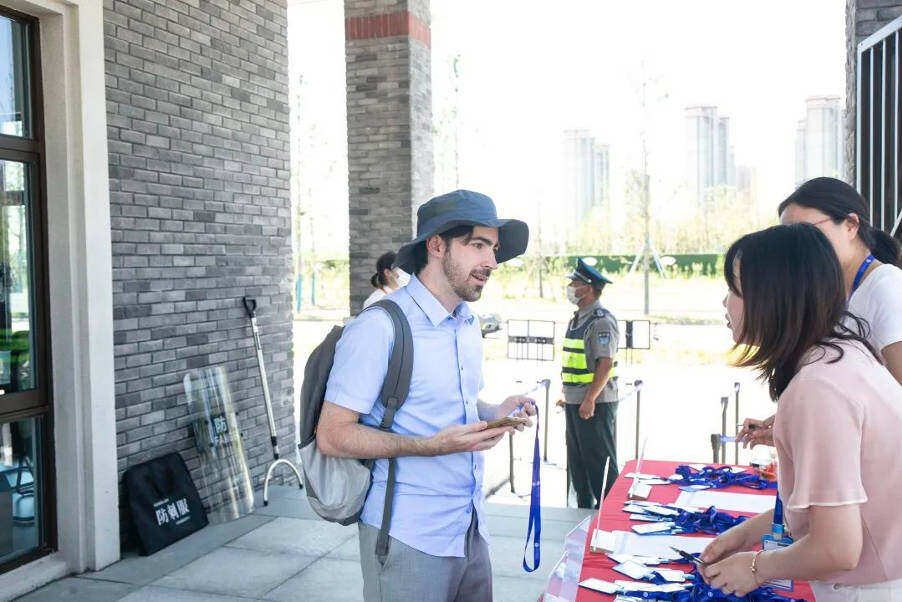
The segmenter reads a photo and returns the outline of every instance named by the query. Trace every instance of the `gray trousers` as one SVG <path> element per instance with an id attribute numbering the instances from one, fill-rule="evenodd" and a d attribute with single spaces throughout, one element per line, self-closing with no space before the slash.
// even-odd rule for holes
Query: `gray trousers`
<path id="1" fill-rule="evenodd" d="M 477 531 L 476 515 L 473 511 L 473 520 L 466 534 L 465 557 L 441 557 L 429 555 L 392 538 L 384 565 L 375 556 L 375 545 L 379 530 L 362 522 L 358 523 L 361 562 L 364 584 L 363 594 L 365 602 L 492 602 L 492 572 L 488 544 Z"/>

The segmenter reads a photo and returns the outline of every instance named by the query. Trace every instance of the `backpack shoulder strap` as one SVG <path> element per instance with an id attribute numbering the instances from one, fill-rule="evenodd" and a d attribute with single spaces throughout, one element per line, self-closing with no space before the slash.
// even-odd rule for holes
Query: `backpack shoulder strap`
<path id="1" fill-rule="evenodd" d="M 412 374 L 413 348 L 412 333 L 406 317 L 400 307 L 393 301 L 383 299 L 373 304 L 386 311 L 391 318 L 394 328 L 394 343 L 381 395 L 386 410 L 380 425 L 381 430 L 390 431 L 395 414 L 407 398 Z M 376 556 L 383 561 L 387 557 L 389 545 L 389 535 L 396 478 L 396 458 L 389 458 L 388 463 L 388 470 L 382 520 L 375 547 Z"/>
<path id="2" fill-rule="evenodd" d="M 381 393 L 381 397 L 386 409 L 379 429 L 386 430 L 391 430 L 395 414 L 408 397 L 412 372 L 413 348 L 412 333 L 406 316 L 397 303 L 386 299 L 382 299 L 372 305 L 382 308 L 388 314 L 392 321 L 394 329 L 394 343 Z"/>

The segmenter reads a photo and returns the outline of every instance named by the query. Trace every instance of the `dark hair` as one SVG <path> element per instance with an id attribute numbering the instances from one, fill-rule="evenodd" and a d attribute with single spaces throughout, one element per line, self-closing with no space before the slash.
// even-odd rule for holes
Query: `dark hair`
<path id="1" fill-rule="evenodd" d="M 799 224 L 773 227 L 744 236 L 732 244 L 725 257 L 724 272 L 729 290 L 744 300 L 743 325 L 736 347 L 743 350 L 735 365 L 757 368 L 768 383 L 771 399 L 777 400 L 798 370 L 805 355 L 813 348 L 830 348 L 840 353 L 830 364 L 842 357 L 843 351 L 835 340 L 849 340 L 861 342 L 877 358 L 877 354 L 865 339 L 869 326 L 866 322 L 848 312 L 844 281 L 838 258 L 826 236 L 811 224 Z M 735 268 L 739 265 L 740 287 L 735 280 Z"/>
<path id="2" fill-rule="evenodd" d="M 826 177 L 818 177 L 804 183 L 778 206 L 778 215 L 782 214 L 788 205 L 793 204 L 818 210 L 827 215 L 836 223 L 840 224 L 851 214 L 856 214 L 859 222 L 858 236 L 878 261 L 884 263 L 902 266 L 899 242 L 885 232 L 872 226 L 867 216 L 869 212 L 866 201 L 852 186 L 838 179 Z"/>
<path id="3" fill-rule="evenodd" d="M 376 266 L 376 273 L 371 278 L 370 282 L 374 288 L 379 288 L 389 285 L 384 273 L 385 270 L 390 270 L 396 258 L 396 252 L 390 251 L 383 254 L 377 259 Z"/>
<path id="4" fill-rule="evenodd" d="M 452 239 L 461 238 L 469 239 L 472 235 L 474 228 L 472 225 L 457 225 L 439 234 L 448 246 Z M 428 254 L 426 248 L 427 240 L 420 243 L 413 249 L 414 274 L 419 274 L 428 262 Z"/>

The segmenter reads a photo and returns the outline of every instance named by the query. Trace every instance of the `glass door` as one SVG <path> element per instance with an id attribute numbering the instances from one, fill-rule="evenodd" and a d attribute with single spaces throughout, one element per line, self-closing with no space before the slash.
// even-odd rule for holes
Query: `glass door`
<path id="1" fill-rule="evenodd" d="M 43 143 L 40 117 L 37 23 L 34 19 L 0 7 L 0 571 L 6 571 L 48 552 L 55 547 L 52 445 L 52 409 L 49 373 L 49 343 L 47 321 L 44 198 Z"/>

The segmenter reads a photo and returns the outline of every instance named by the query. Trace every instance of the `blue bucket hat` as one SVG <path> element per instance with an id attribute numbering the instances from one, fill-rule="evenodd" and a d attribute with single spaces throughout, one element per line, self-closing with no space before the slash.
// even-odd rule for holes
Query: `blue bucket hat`
<path id="1" fill-rule="evenodd" d="M 399 248 L 393 267 L 397 267 L 409 273 L 414 273 L 414 248 L 435 234 L 440 234 L 460 225 L 481 226 L 499 229 L 499 248 L 496 254 L 496 262 L 502 263 L 524 253 L 528 243 L 529 231 L 526 223 L 515 219 L 498 219 L 494 202 L 488 196 L 468 190 L 458 190 L 433 198 L 419 207 L 417 214 L 417 237 Z"/>

